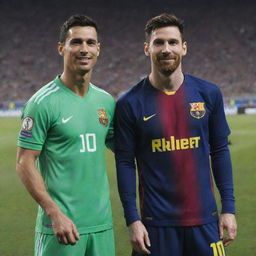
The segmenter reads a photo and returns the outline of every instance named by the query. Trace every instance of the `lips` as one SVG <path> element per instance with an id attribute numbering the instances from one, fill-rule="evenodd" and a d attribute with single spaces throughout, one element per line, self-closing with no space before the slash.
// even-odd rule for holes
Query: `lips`
<path id="1" fill-rule="evenodd" d="M 83 61 L 90 60 L 91 58 L 92 57 L 84 56 L 80 56 L 76 57 L 77 59 Z"/>
<path id="2" fill-rule="evenodd" d="M 174 57 L 170 57 L 164 58 L 162 57 L 158 59 L 161 61 L 165 61 L 176 60 L 176 58 Z"/>
<path id="3" fill-rule="evenodd" d="M 173 60 L 174 62 L 174 59 L 160 59 L 160 61 L 172 61 Z"/>
<path id="4" fill-rule="evenodd" d="M 93 57 L 85 56 L 80 56 L 76 57 L 77 61 L 81 64 L 84 65 L 88 65 L 90 61 L 92 58 Z"/>

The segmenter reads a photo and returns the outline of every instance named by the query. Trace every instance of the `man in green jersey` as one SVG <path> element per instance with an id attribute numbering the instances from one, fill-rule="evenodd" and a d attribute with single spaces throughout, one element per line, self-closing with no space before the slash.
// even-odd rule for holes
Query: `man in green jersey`
<path id="1" fill-rule="evenodd" d="M 112 226 L 112 216 L 109 195 L 109 187 L 106 173 L 104 157 L 105 144 L 111 148 L 113 133 L 112 121 L 114 112 L 115 101 L 109 94 L 90 83 L 93 68 L 96 63 L 100 50 L 97 33 L 98 29 L 96 23 L 85 15 L 73 15 L 62 25 L 58 47 L 59 54 L 63 56 L 64 70 L 62 74 L 46 85 L 33 95 L 24 107 L 22 117 L 23 121 L 18 141 L 17 172 L 22 181 L 29 192 L 39 205 L 38 215 L 36 223 L 35 256 L 114 256 L 115 254 Z"/>

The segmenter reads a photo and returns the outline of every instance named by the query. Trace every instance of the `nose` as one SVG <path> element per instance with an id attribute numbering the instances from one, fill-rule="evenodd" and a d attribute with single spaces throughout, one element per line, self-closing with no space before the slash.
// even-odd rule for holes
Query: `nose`
<path id="1" fill-rule="evenodd" d="M 88 53 L 88 46 L 86 42 L 83 42 L 80 47 L 80 52 L 81 54 L 85 54 Z"/>
<path id="2" fill-rule="evenodd" d="M 170 43 L 166 42 L 163 44 L 162 53 L 170 53 L 170 49 L 169 44 Z"/>

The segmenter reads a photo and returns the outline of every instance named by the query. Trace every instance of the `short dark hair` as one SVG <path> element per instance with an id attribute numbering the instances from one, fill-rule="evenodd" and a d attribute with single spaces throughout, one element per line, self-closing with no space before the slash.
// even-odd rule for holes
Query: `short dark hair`
<path id="1" fill-rule="evenodd" d="M 80 14 L 76 14 L 71 16 L 70 16 L 68 20 L 64 22 L 60 29 L 60 33 L 59 40 L 61 43 L 64 43 L 67 37 L 69 29 L 76 26 L 87 26 L 94 27 L 97 33 L 98 33 L 98 27 L 95 21 L 89 17 L 85 15 Z"/>
<path id="2" fill-rule="evenodd" d="M 183 20 L 180 19 L 175 16 L 174 14 L 163 13 L 150 19 L 147 23 L 145 27 L 145 33 L 146 41 L 149 41 L 151 35 L 153 31 L 159 28 L 170 26 L 177 26 L 181 34 L 182 40 L 184 40 L 184 36 L 183 32 L 184 28 L 184 24 Z"/>

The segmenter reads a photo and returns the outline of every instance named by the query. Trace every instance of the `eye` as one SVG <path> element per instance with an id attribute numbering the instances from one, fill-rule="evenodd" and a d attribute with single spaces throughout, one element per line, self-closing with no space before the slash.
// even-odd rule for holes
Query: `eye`
<path id="1" fill-rule="evenodd" d="M 179 42 L 178 41 L 173 39 L 174 40 L 169 40 L 168 44 L 169 42 L 169 45 L 177 45 Z"/>
<path id="2" fill-rule="evenodd" d="M 163 44 L 165 42 L 163 40 L 157 39 L 153 42 L 154 45 L 159 46 Z"/>
<path id="3" fill-rule="evenodd" d="M 75 45 L 76 44 L 81 44 L 82 42 L 82 40 L 80 39 L 72 39 L 71 42 L 71 44 Z"/>
<path id="4" fill-rule="evenodd" d="M 96 45 L 97 44 L 96 40 L 90 39 L 87 41 L 88 46 L 89 45 Z"/>

